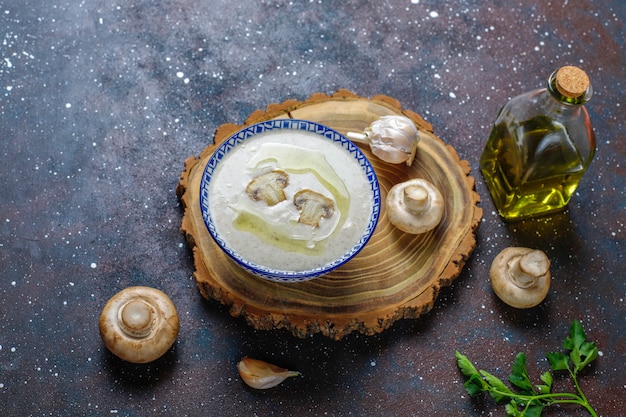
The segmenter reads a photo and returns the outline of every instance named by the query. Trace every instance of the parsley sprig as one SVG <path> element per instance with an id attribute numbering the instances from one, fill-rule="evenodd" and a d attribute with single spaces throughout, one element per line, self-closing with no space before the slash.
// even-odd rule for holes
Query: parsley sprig
<path id="1" fill-rule="evenodd" d="M 577 378 L 579 372 L 598 357 L 598 349 L 594 343 L 586 340 L 586 336 L 579 321 L 574 320 L 571 325 L 569 335 L 563 342 L 563 346 L 569 353 L 552 352 L 545 354 L 552 371 L 567 371 L 572 379 L 577 393 L 552 393 L 553 375 L 549 370 L 540 376 L 542 383 L 535 385 L 530 381 L 526 365 L 526 356 L 520 352 L 515 359 L 508 380 L 516 389 L 515 393 L 499 378 L 483 370 L 478 370 L 466 356 L 456 351 L 457 363 L 463 375 L 467 377 L 464 387 L 471 396 L 477 396 L 485 392 L 489 393 L 494 400 L 499 403 L 506 403 L 505 408 L 508 417 L 540 417 L 544 408 L 556 404 L 574 404 L 582 406 L 594 417 L 598 417 L 582 391 Z"/>

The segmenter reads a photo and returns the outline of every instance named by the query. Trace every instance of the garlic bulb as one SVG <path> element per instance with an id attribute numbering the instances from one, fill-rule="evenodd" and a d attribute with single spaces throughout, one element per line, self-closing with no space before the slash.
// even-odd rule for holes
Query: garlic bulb
<path id="1" fill-rule="evenodd" d="M 300 375 L 300 373 L 295 371 L 291 371 L 263 361 L 246 357 L 244 357 L 237 365 L 238 371 L 243 381 L 249 386 L 256 389 L 265 389 L 277 386 L 287 378 Z"/>
<path id="2" fill-rule="evenodd" d="M 419 133 L 414 123 L 408 118 L 404 116 L 394 115 L 388 115 L 381 117 L 370 124 L 363 133 L 348 132 L 347 136 L 354 141 L 362 143 L 369 143 L 372 153 L 383 161 L 395 164 L 405 162 L 409 166 L 411 165 L 415 156 L 419 139 Z"/>

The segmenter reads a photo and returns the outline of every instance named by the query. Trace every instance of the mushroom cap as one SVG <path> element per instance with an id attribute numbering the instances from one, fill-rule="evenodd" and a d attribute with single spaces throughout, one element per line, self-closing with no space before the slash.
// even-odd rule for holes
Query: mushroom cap
<path id="1" fill-rule="evenodd" d="M 142 286 L 133 286 L 125 289 L 117 293 L 106 303 L 101 314 L 99 322 L 100 333 L 106 347 L 114 354 L 124 360 L 135 363 L 145 363 L 153 361 L 162 356 L 173 344 L 178 334 L 179 328 L 179 321 L 177 312 L 172 302 L 166 294 L 154 288 Z"/>
<path id="2" fill-rule="evenodd" d="M 392 224 L 399 229 L 407 233 L 414 234 L 418 234 L 425 233 L 433 229 L 439 224 L 442 219 L 445 205 L 442 194 L 433 184 L 424 179 L 414 179 L 394 185 L 387 194 L 386 203 L 387 217 Z"/>
<path id="3" fill-rule="evenodd" d="M 539 250 L 521 247 L 509 247 L 500 252 L 494 259 L 490 268 L 490 281 L 495 294 L 504 302 L 512 307 L 524 309 L 533 307 L 541 303 L 549 292 L 551 277 L 549 269 L 550 262 L 545 253 Z"/>

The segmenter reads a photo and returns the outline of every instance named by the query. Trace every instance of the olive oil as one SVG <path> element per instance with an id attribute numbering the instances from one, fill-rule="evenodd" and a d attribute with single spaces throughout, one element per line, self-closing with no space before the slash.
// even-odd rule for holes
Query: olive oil
<path id="1" fill-rule="evenodd" d="M 317 256 L 323 253 L 325 248 L 324 242 L 313 242 L 310 240 L 296 239 L 289 229 L 283 224 L 278 224 L 268 221 L 262 217 L 250 211 L 241 211 L 235 219 L 233 223 L 236 229 L 252 233 L 258 237 L 265 243 L 278 248 L 286 252 L 297 252 L 304 255 Z"/>
<path id="2" fill-rule="evenodd" d="M 481 157 L 480 168 L 499 214 L 507 220 L 511 220 L 550 213 L 561 210 L 567 205 L 578 186 L 595 152 L 595 139 L 586 110 L 582 105 L 591 95 L 590 86 L 579 87 L 583 92 L 578 91 L 575 99 L 564 95 L 556 82 L 557 70 L 549 79 L 547 89 L 539 90 L 516 97 L 503 107 L 497 118 Z"/>
<path id="3" fill-rule="evenodd" d="M 569 139 L 566 130 L 562 124 L 543 116 L 538 116 L 530 120 L 522 123 L 516 128 L 510 129 L 503 123 L 495 127 L 488 144 L 481 158 L 481 169 L 496 205 L 505 218 L 515 218 L 556 211 L 566 206 L 577 187 L 584 172 L 584 161 Z"/>

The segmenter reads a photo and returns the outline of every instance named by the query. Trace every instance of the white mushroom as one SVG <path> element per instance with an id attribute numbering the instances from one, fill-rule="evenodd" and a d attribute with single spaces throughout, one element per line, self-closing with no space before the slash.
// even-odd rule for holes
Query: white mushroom
<path id="1" fill-rule="evenodd" d="M 277 204 L 282 201 L 286 200 L 286 196 L 283 189 L 289 184 L 289 178 L 287 173 L 281 170 L 274 170 L 260 175 L 252 179 L 246 188 L 247 195 L 254 201 L 264 200 L 267 205 L 272 206 Z"/>
<path id="2" fill-rule="evenodd" d="M 418 234 L 425 233 L 435 228 L 440 222 L 442 218 L 444 210 L 444 202 L 443 197 L 437 188 L 431 183 L 424 179 L 414 179 L 395 185 L 389 190 L 386 200 L 387 217 L 392 224 L 399 229 L 407 233 L 414 234 Z"/>
<path id="3" fill-rule="evenodd" d="M 100 333 L 106 347 L 114 354 L 124 360 L 135 363 L 145 363 L 153 361 L 162 356 L 173 344 L 178 334 L 179 328 L 179 319 L 175 308 L 168 296 L 159 290 L 153 288 L 141 286 L 133 286 L 119 292 L 108 301 L 102 311 L 99 322 Z"/>
<path id="4" fill-rule="evenodd" d="M 349 138 L 356 142 L 365 143 L 369 143 L 372 153 L 383 161 L 395 164 L 405 162 L 409 167 L 412 163 L 416 153 L 419 140 L 419 132 L 413 122 L 408 117 L 397 115 L 383 116 L 370 124 L 363 133 L 351 132 L 346 133 Z"/>
<path id="5" fill-rule="evenodd" d="M 530 308 L 542 303 L 549 291 L 551 278 L 550 271 L 550 261 L 544 252 L 522 247 L 510 247 L 505 249 L 494 258 L 490 270 L 490 281 L 495 294 L 505 303 L 516 308 Z"/>
<path id="6" fill-rule="evenodd" d="M 237 365 L 238 371 L 243 381 L 249 386 L 256 389 L 265 389 L 275 387 L 289 377 L 300 376 L 299 372 L 288 370 L 261 360 L 244 357 Z"/>
<path id="7" fill-rule="evenodd" d="M 300 212 L 298 222 L 315 227 L 319 227 L 319 222 L 322 217 L 327 218 L 333 217 L 334 209 L 334 201 L 331 199 L 317 192 L 308 189 L 304 189 L 297 192 L 294 196 L 294 204 Z"/>

